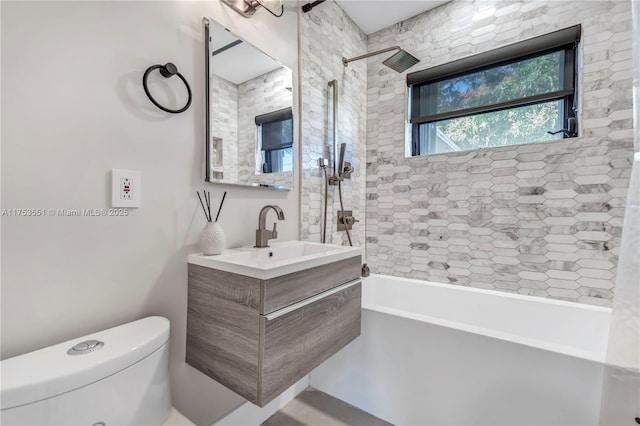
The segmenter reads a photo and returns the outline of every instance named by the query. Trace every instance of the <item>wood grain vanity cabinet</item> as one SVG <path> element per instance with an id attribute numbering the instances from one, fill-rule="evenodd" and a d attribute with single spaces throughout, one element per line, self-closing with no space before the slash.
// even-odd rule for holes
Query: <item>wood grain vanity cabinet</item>
<path id="1" fill-rule="evenodd" d="M 257 405 L 263 406 L 304 376 L 360 334 L 361 308 L 361 292 L 360 275 L 361 257 L 357 256 L 275 278 L 264 280 L 196 265 L 189 263 L 188 306 L 186 362 L 190 365 Z"/>

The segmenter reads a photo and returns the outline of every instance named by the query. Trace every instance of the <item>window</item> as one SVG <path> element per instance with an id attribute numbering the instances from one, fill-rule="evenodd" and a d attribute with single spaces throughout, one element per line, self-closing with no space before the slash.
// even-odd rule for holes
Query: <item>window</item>
<path id="1" fill-rule="evenodd" d="M 293 170 L 293 121 L 292 108 L 286 108 L 281 110 L 258 116 L 254 119 L 258 127 L 259 145 L 262 157 L 262 173 L 289 172 Z"/>
<path id="2" fill-rule="evenodd" d="M 536 142 L 577 136 L 575 119 L 577 46 L 580 34 L 580 25 L 495 50 L 429 69 L 407 75 L 410 98 L 411 145 L 409 150 L 412 156 Z"/>

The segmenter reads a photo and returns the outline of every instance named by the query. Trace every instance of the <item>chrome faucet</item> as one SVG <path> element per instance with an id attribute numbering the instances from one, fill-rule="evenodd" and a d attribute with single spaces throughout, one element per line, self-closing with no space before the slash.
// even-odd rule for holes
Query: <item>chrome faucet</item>
<path id="1" fill-rule="evenodd" d="M 256 243 L 254 247 L 258 248 L 269 247 L 268 240 L 277 238 L 277 223 L 274 222 L 273 230 L 271 231 L 266 229 L 266 216 L 269 210 L 272 209 L 276 212 L 278 220 L 284 220 L 285 218 L 283 211 L 281 208 L 275 205 L 265 205 L 261 210 L 259 216 L 259 223 L 258 228 L 256 231 Z"/>

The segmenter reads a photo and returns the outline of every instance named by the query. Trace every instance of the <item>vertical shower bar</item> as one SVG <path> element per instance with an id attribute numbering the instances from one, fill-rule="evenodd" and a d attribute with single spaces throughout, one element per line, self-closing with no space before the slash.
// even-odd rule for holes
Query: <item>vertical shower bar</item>
<path id="1" fill-rule="evenodd" d="M 338 83 L 336 79 L 334 79 L 327 84 L 333 88 L 333 149 L 334 171 L 333 175 L 329 180 L 330 185 L 337 185 L 340 203 L 340 210 L 343 217 L 344 217 L 344 209 L 342 189 L 342 170 L 339 170 L 342 166 L 338 156 L 338 138 L 337 134 L 338 130 Z M 350 246 L 353 246 L 351 235 L 348 226 L 345 229 Z M 342 152 L 342 157 L 344 157 L 344 152 Z"/>
<path id="2" fill-rule="evenodd" d="M 325 181 L 324 202 L 323 229 L 322 227 L 322 243 L 326 242 L 327 219 L 328 201 L 328 186 L 336 184 L 337 169 L 338 165 L 337 152 L 337 108 L 338 96 L 337 79 L 328 82 L 328 86 L 332 88 L 333 95 L 332 116 L 332 123 L 333 127 L 332 131 L 333 153 L 333 173 L 330 178 L 327 174 L 326 165 L 323 169 Z"/>
<path id="3" fill-rule="evenodd" d="M 338 174 L 338 142 L 337 133 L 338 129 L 337 125 L 338 109 L 338 83 L 336 79 L 334 79 L 327 84 L 332 87 L 333 95 L 332 115 L 333 115 L 332 125 L 333 125 L 332 131 L 333 147 L 333 162 L 334 170 L 333 175 L 335 178 Z M 334 185 L 337 183 L 331 183 Z"/>

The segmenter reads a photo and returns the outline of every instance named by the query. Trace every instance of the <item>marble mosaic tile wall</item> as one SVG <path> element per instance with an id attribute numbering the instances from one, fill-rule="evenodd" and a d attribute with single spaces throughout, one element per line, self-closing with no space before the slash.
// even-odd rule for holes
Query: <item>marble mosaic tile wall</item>
<path id="1" fill-rule="evenodd" d="M 355 170 L 350 180 L 344 180 L 344 202 L 346 210 L 353 210 L 354 217 L 361 221 L 355 225 L 352 235 L 354 245 L 361 245 L 364 240 L 366 129 L 367 68 L 365 61 L 355 62 L 345 68 L 340 60 L 343 56 L 352 57 L 366 52 L 366 36 L 333 0 L 329 0 L 313 9 L 310 13 L 302 14 L 302 96 L 303 108 L 302 170 L 303 176 L 302 193 L 302 236 L 304 240 L 321 241 L 324 189 L 322 170 L 318 168 L 318 158 L 332 159 L 332 92 L 327 83 L 335 78 L 338 82 L 339 100 L 338 142 L 347 143 L 346 160 L 351 162 Z M 331 185 L 328 196 L 327 243 L 345 244 L 347 240 L 345 232 L 336 232 L 336 212 L 339 208 L 337 187 Z"/>
<path id="2" fill-rule="evenodd" d="M 293 181 L 293 172 L 260 174 L 256 177 L 256 165 L 257 161 L 256 154 L 257 128 L 255 124 L 255 117 L 264 114 L 293 106 L 292 86 L 293 88 L 292 71 L 284 67 L 238 85 L 238 183 L 252 183 L 257 181 L 268 184 L 291 186 Z"/>
<path id="3" fill-rule="evenodd" d="M 223 160 L 224 180 L 229 181 L 236 181 L 238 178 L 238 130 L 237 126 L 238 120 L 238 89 L 236 85 L 211 73 L 210 78 L 210 97 L 216 101 L 211 103 L 211 119 L 212 137 L 222 138 L 224 147 L 223 152 Z"/>
<path id="4" fill-rule="evenodd" d="M 367 110 L 366 245 L 372 272 L 608 306 L 613 295 L 623 216 L 633 151 L 631 49 L 631 1 L 467 1 L 457 0 L 368 36 L 368 51 L 399 44 L 423 61 L 410 71 L 423 69 L 578 23 L 582 24 L 580 102 L 580 137 L 561 141 L 410 158 L 405 158 L 405 123 L 406 93 L 405 74 L 399 75 L 372 59 L 367 62 Z"/>

